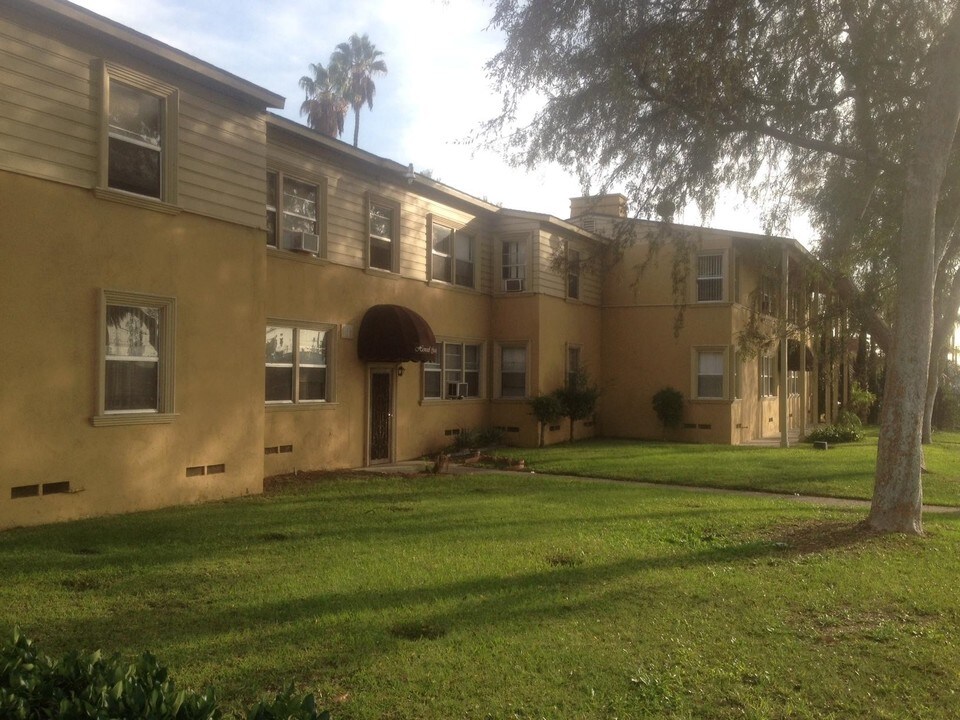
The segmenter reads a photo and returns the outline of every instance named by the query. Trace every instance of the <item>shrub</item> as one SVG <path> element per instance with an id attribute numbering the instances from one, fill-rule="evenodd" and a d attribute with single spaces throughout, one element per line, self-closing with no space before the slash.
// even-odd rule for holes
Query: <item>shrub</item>
<path id="1" fill-rule="evenodd" d="M 825 441 L 832 444 L 857 441 L 863 439 L 862 423 L 857 415 L 849 411 L 840 411 L 836 424 L 819 427 L 810 432 L 805 438 L 805 442 L 811 442 Z"/>
<path id="2" fill-rule="evenodd" d="M 876 394 L 854 382 L 851 388 L 848 404 L 850 408 L 861 421 L 865 420 L 869 415 L 870 410 L 876 402 L 877 398 Z"/>
<path id="3" fill-rule="evenodd" d="M 569 440 L 574 441 L 574 425 L 576 421 L 586 419 L 593 414 L 600 396 L 600 390 L 596 385 L 591 385 L 588 374 L 581 368 L 576 371 L 570 383 L 556 390 L 552 394 L 560 403 L 561 415 L 567 417 L 570 422 Z"/>
<path id="4" fill-rule="evenodd" d="M 496 427 L 491 427 L 484 429 L 478 433 L 478 442 L 481 447 L 493 447 L 502 444 L 504 434 L 504 430 Z"/>
<path id="5" fill-rule="evenodd" d="M 39 653 L 32 642 L 16 628 L 10 641 L 0 646 L 0 717 L 13 719 L 66 718 L 73 720 L 100 720 L 104 718 L 147 720 L 217 720 L 225 717 L 211 688 L 201 692 L 178 690 L 165 669 L 151 653 L 144 653 L 132 663 L 124 663 L 117 654 L 105 659 L 100 652 L 84 653 L 72 651 L 56 662 Z M 291 687 L 272 701 L 258 703 L 247 716 L 252 720 L 319 720 L 330 718 L 327 712 L 318 713 L 312 695 L 297 696 Z"/>
<path id="6" fill-rule="evenodd" d="M 547 426 L 556 423 L 563 415 L 563 407 L 559 398 L 554 394 L 548 395 L 540 395 L 530 399 L 528 402 L 533 414 L 540 424 L 539 443 L 539 447 L 543 447 L 545 430 Z"/>
<path id="7" fill-rule="evenodd" d="M 653 397 L 652 403 L 655 412 L 665 432 L 669 428 L 676 428 L 681 424 L 683 413 L 683 394 L 674 388 L 670 387 L 665 387 L 657 392 Z"/>

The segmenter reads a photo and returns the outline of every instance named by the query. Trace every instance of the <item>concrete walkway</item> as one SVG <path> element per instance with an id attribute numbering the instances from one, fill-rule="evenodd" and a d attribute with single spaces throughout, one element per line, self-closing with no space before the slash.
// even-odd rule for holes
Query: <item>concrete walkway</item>
<path id="1" fill-rule="evenodd" d="M 645 481 L 536 473 L 541 476 L 601 483 L 629 483 L 636 486 L 659 489 L 667 488 L 695 493 L 718 494 L 728 494 L 785 500 L 793 502 L 833 507 L 869 509 L 870 500 L 840 498 L 736 489 L 719 488 L 644 482 Z M 358 471 L 385 474 L 415 474 L 432 470 L 433 462 L 426 460 L 413 460 L 396 463 L 357 468 Z M 445 474 L 450 475 L 481 474 L 492 474 L 506 476 L 515 476 L 519 474 L 534 474 L 534 471 L 525 471 L 503 470 L 467 464 L 459 464 L 451 461 Z M 960 516 L 960 507 L 923 504 L 924 513 Z"/>

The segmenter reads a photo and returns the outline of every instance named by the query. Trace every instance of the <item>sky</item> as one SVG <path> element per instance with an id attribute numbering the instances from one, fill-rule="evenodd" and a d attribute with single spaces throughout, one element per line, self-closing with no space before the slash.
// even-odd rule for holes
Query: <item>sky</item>
<path id="1" fill-rule="evenodd" d="M 487 0 L 196 0 L 73 0 L 74 2 L 287 98 L 285 108 L 274 112 L 303 124 L 299 109 L 304 96 L 297 83 L 312 62 L 326 64 L 333 49 L 352 34 L 366 34 L 383 54 L 389 74 L 377 78 L 373 109 L 361 112 L 359 148 L 432 174 L 433 178 L 470 194 L 505 207 L 569 217 L 569 198 L 584 194 L 577 178 L 556 165 L 527 170 L 510 167 L 499 152 L 472 144 L 470 138 L 483 121 L 497 116 L 501 97 L 486 75 L 485 64 L 503 47 L 504 37 L 488 27 L 493 10 Z M 763 233 L 758 211 L 729 195 L 709 222 L 712 227 Z M 703 224 L 698 212 L 689 208 L 676 220 L 695 225 Z M 795 223 L 794 235 L 807 242 L 810 231 L 803 223 Z M 343 140 L 352 143 L 353 113 L 347 115 Z"/>

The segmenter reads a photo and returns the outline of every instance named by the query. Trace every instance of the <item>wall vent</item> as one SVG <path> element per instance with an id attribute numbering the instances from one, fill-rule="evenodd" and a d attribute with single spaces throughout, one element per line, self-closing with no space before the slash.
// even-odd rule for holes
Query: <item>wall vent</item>
<path id="1" fill-rule="evenodd" d="M 550 431 L 558 431 L 561 429 L 561 425 L 550 425 L 549 428 Z"/>
<path id="2" fill-rule="evenodd" d="M 279 448 L 278 446 L 275 446 L 271 447 L 265 447 L 264 450 L 265 455 L 278 454 L 279 452 Z"/>
<path id="3" fill-rule="evenodd" d="M 225 472 L 225 464 L 221 463 L 222 464 L 214 464 L 206 466 L 206 474 L 221 474 Z"/>
<path id="4" fill-rule="evenodd" d="M 186 468 L 186 477 L 192 477 L 201 476 L 205 474 L 205 466 L 193 466 Z"/>
<path id="5" fill-rule="evenodd" d="M 684 429 L 696 429 L 697 425 L 694 423 L 684 423 L 683 426 Z"/>
<path id="6" fill-rule="evenodd" d="M 290 445 L 283 445 L 279 446 L 279 452 L 282 453 L 292 453 L 293 451 L 293 446 L 292 444 Z"/>
<path id="7" fill-rule="evenodd" d="M 40 496 L 40 487 L 37 483 L 32 485 L 28 485 L 12 487 L 10 492 L 11 494 L 11 499 L 17 499 Z"/>
<path id="8" fill-rule="evenodd" d="M 450 436 L 458 436 L 461 432 L 461 428 L 453 428 L 449 429 L 444 429 L 444 435 L 449 437 Z"/>
<path id="9" fill-rule="evenodd" d="M 70 485 L 69 481 L 61 481 L 59 482 L 44 483 L 42 486 L 42 494 L 46 495 L 68 493 L 70 492 Z"/>
<path id="10" fill-rule="evenodd" d="M 707 430 L 712 429 L 712 424 L 698 424 L 697 427 L 698 429 Z"/>

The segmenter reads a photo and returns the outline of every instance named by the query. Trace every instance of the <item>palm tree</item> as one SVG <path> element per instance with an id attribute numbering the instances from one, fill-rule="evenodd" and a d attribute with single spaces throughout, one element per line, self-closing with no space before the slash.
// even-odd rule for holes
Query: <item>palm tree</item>
<path id="1" fill-rule="evenodd" d="M 305 98 L 300 109 L 301 115 L 307 115 L 308 126 L 330 137 L 338 137 L 343 134 L 345 117 L 349 104 L 344 97 L 344 77 L 343 68 L 332 60 L 326 69 L 321 63 L 308 65 L 311 74 L 300 77 L 299 85 L 305 92 Z"/>
<path id="2" fill-rule="evenodd" d="M 353 145 L 357 148 L 359 133 L 359 111 L 365 103 L 371 110 L 376 89 L 373 77 L 387 74 L 387 67 L 382 58 L 383 54 L 369 40 L 367 34 L 360 36 L 353 34 L 347 42 L 339 44 L 331 57 L 330 64 L 341 67 L 345 76 L 345 90 L 343 96 L 353 109 L 355 116 L 354 138 Z"/>

